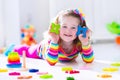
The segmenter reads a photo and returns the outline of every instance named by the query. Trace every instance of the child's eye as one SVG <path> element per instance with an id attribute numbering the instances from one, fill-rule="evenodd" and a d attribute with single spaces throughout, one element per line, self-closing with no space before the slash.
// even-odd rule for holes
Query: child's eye
<path id="1" fill-rule="evenodd" d="M 67 28 L 67 26 L 62 26 L 63 28 Z"/>
<path id="2" fill-rule="evenodd" d="M 71 29 L 76 29 L 76 27 L 71 27 Z"/>

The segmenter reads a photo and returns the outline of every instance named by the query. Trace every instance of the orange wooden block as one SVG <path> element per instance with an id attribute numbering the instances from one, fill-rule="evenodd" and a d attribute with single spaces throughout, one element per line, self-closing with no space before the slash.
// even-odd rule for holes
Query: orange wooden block
<path id="1" fill-rule="evenodd" d="M 32 78 L 32 76 L 19 76 L 18 79 L 28 79 Z"/>
<path id="2" fill-rule="evenodd" d="M 120 44 L 120 36 L 117 36 L 115 40 L 115 41 L 119 46 Z"/>
<path id="3" fill-rule="evenodd" d="M 108 74 L 107 74 L 103 74 L 101 75 L 97 75 L 97 77 L 106 78 L 111 78 L 113 76 Z"/>

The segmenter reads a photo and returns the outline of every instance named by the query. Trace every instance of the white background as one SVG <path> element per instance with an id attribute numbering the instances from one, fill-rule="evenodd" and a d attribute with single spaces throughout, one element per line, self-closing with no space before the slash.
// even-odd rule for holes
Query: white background
<path id="1" fill-rule="evenodd" d="M 107 31 L 106 26 L 106 24 L 111 22 L 114 21 L 118 21 L 116 22 L 120 23 L 120 7 L 119 5 L 120 1 L 118 0 L 68 0 L 70 1 L 66 0 L 0 0 L 0 46 L 8 45 L 12 43 L 19 44 L 20 42 L 20 28 L 24 26 L 26 24 L 33 24 L 35 27 L 37 33 L 37 37 L 36 38 L 38 42 L 43 39 L 42 34 L 48 27 L 50 22 L 60 10 L 71 8 L 82 8 L 82 9 L 86 16 L 87 25 L 91 28 L 93 32 L 92 39 L 94 40 L 101 39 L 99 40 L 110 39 L 114 39 L 116 35 L 113 35 Z"/>

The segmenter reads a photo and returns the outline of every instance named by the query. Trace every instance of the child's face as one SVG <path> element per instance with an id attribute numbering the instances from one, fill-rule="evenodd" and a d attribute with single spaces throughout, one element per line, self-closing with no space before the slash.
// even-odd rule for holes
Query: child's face
<path id="1" fill-rule="evenodd" d="M 60 37 L 63 41 L 68 42 L 69 42 L 73 41 L 76 37 L 77 28 L 79 24 L 79 20 L 77 18 L 70 16 L 66 16 L 62 18 L 60 22 L 61 27 L 60 30 Z"/>

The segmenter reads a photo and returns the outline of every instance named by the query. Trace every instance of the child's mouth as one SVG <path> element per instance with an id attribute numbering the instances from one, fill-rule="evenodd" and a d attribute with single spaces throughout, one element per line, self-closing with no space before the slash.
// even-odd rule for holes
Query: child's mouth
<path id="1" fill-rule="evenodd" d="M 71 37 L 72 35 L 63 34 L 67 37 Z"/>

